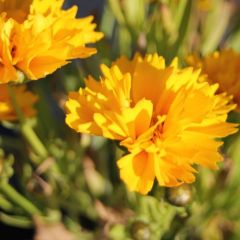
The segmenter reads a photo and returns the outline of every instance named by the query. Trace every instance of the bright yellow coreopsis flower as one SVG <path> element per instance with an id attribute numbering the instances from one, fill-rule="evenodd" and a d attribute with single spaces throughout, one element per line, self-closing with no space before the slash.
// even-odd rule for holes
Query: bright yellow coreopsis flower
<path id="1" fill-rule="evenodd" d="M 213 4 L 211 0 L 197 0 L 197 5 L 198 9 L 203 11 L 207 11 L 211 9 L 212 5 Z"/>
<path id="2" fill-rule="evenodd" d="M 211 83 L 219 83 L 218 93 L 227 92 L 228 94 L 233 96 L 233 100 L 237 105 L 239 111 L 240 107 L 240 54 L 231 49 L 226 49 L 219 52 L 215 52 L 206 56 L 207 57 L 201 58 L 195 55 L 188 56 L 187 60 L 188 64 L 196 68 L 202 68 L 202 74 L 208 75 L 206 79 Z"/>
<path id="3" fill-rule="evenodd" d="M 0 73 L 5 72 L 0 77 L 0 82 L 5 83 L 12 81 L 20 82 L 18 72 L 19 71 L 23 72 L 29 79 L 33 80 L 41 78 L 53 72 L 58 68 L 66 64 L 71 60 L 77 58 L 84 58 L 96 53 L 96 49 L 87 47 L 86 44 L 95 42 L 104 37 L 102 33 L 94 31 L 96 25 L 92 23 L 93 18 L 91 16 L 79 19 L 75 18 L 77 10 L 76 6 L 66 10 L 62 10 L 63 0 L 36 0 L 28 1 L 23 5 L 23 1 L 11 0 L 2 0 L 0 3 L 1 16 L 0 29 Z"/>
<path id="4" fill-rule="evenodd" d="M 18 106 L 25 117 L 32 117 L 36 115 L 36 111 L 33 107 L 37 100 L 37 96 L 32 93 L 29 91 L 27 91 L 25 86 L 21 85 L 22 86 L 16 86 L 12 87 L 13 90 L 16 97 L 16 101 L 18 105 Z M 15 110 L 13 102 L 9 93 L 7 84 L 0 84 L 0 121 L 4 120 L 11 121 L 19 119 Z"/>
<path id="5" fill-rule="evenodd" d="M 218 84 L 210 85 L 206 82 L 199 82 L 199 71 L 195 71 L 191 68 L 178 69 L 176 58 L 170 66 L 166 66 L 163 58 L 155 54 L 143 58 L 137 54 L 131 62 L 124 57 L 116 61 L 110 69 L 103 64 L 101 68 L 103 75 L 99 82 L 90 77 L 86 81 L 86 87 L 81 89 L 77 92 L 70 93 L 66 106 L 67 111 L 66 122 L 69 126 L 79 132 L 94 134 L 121 141 L 122 145 L 130 152 L 118 161 L 121 179 L 125 182 L 130 190 L 145 194 L 150 191 L 156 177 L 160 186 L 176 186 L 184 183 L 192 183 L 195 179 L 193 165 L 197 164 L 214 169 L 222 158 L 217 149 L 222 145 L 222 141 L 216 141 L 216 138 L 221 138 L 236 132 L 236 125 L 226 122 L 228 112 L 234 109 L 235 105 L 228 103 L 230 99 L 224 94 L 217 95 Z"/>

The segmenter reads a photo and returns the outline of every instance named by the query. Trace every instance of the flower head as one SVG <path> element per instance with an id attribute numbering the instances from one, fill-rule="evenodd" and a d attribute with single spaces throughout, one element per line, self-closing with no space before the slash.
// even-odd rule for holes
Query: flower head
<path id="1" fill-rule="evenodd" d="M 213 4 L 214 3 L 210 0 L 197 0 L 197 8 L 202 11 L 209 11 L 211 8 Z"/>
<path id="2" fill-rule="evenodd" d="M 188 64 L 196 68 L 202 68 L 202 74 L 208 75 L 207 76 L 206 80 L 212 83 L 219 83 L 218 93 L 226 92 L 230 95 L 233 95 L 233 101 L 238 105 L 238 109 L 240 109 L 240 54 L 236 53 L 231 49 L 226 49 L 219 52 L 215 52 L 206 56 L 207 57 L 201 58 L 195 55 L 188 56 L 187 60 Z"/>
<path id="3" fill-rule="evenodd" d="M 18 73 L 19 70 L 25 74 L 27 78 L 33 80 L 41 78 L 53 72 L 58 68 L 66 64 L 71 60 L 77 58 L 84 58 L 96 53 L 96 49 L 87 47 L 86 44 L 95 42 L 102 38 L 103 34 L 99 32 L 94 31 L 96 25 L 92 23 L 93 18 L 91 16 L 80 19 L 75 18 L 78 7 L 73 7 L 67 10 L 62 10 L 63 0 L 57 0 L 50 1 L 46 0 L 39 0 L 27 1 L 28 5 L 19 3 L 24 1 L 12 1 L 4 1 L 0 2 L 0 9 L 2 9 L 0 28 L 0 46 L 4 46 L 4 50 L 0 48 L 0 73 L 5 70 L 9 73 L 1 76 L 1 82 L 4 83 L 11 81 L 15 81 L 19 82 Z M 12 14 L 16 10 L 19 14 Z M 23 12 L 26 14 L 21 14 Z"/>
<path id="4" fill-rule="evenodd" d="M 31 92 L 26 90 L 26 87 L 22 85 L 23 86 L 14 86 L 13 89 L 14 93 L 16 97 L 16 101 L 21 111 L 24 115 L 26 117 L 32 117 L 36 115 L 36 111 L 33 107 L 37 100 L 37 96 L 32 93 Z M 17 114 L 15 110 L 13 102 L 9 93 L 9 90 L 7 84 L 0 84 L 0 93 L 1 91 L 0 100 L 0 121 L 4 120 L 11 121 L 17 120 Z"/>
<path id="5" fill-rule="evenodd" d="M 199 71 L 195 71 L 191 68 L 178 69 L 176 58 L 170 66 L 166 66 L 163 58 L 155 54 L 143 58 L 137 54 L 132 61 L 123 57 L 116 61 L 110 69 L 103 64 L 101 68 L 103 75 L 98 83 L 90 76 L 86 81 L 86 87 L 81 89 L 77 92 L 70 93 L 66 106 L 67 111 L 66 122 L 69 126 L 79 132 L 94 134 L 113 139 L 119 140 L 121 145 L 127 148 L 128 153 L 118 161 L 121 179 L 125 182 L 130 190 L 145 194 L 150 191 L 156 178 L 160 186 L 176 186 L 184 183 L 192 183 L 195 179 L 195 170 L 193 165 L 200 165 L 214 169 L 222 158 L 217 149 L 222 145 L 222 141 L 216 141 L 216 138 L 222 138 L 236 131 L 235 124 L 226 123 L 227 115 L 235 106 L 228 103 L 230 99 L 224 94 L 216 94 L 218 84 L 210 85 L 206 82 L 199 82 Z"/>

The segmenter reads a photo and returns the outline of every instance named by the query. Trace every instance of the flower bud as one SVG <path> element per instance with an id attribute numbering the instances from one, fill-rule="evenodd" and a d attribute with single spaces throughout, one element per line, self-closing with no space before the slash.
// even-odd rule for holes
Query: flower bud
<path id="1" fill-rule="evenodd" d="M 192 198 L 192 190 L 191 185 L 187 184 L 183 184 L 183 185 L 176 187 L 171 188 L 167 188 L 166 196 L 168 201 L 172 204 L 178 206 L 185 206 L 190 203 L 190 202 Z"/>
<path id="2" fill-rule="evenodd" d="M 139 221 L 136 221 L 132 223 L 130 231 L 131 231 L 131 235 L 134 240 L 149 240 L 150 238 L 150 230 L 148 224 L 147 224 L 143 222 L 138 220 Z"/>

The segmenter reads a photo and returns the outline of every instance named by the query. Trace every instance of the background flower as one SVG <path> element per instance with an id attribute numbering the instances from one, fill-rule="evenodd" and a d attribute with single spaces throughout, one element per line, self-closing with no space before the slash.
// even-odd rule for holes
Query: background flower
<path id="1" fill-rule="evenodd" d="M 49 1 L 45 0 L 43 1 L 35 0 L 29 3 L 29 13 L 20 21 L 18 17 L 11 19 L 14 10 L 21 12 L 25 12 L 26 8 L 23 4 L 19 6 L 18 2 L 12 1 L 12 4 L 3 1 L 0 5 L 3 9 L 0 29 L 2 36 L 2 45 L 5 47 L 0 56 L 2 64 L 1 67 L 4 72 L 10 72 L 7 74 L 3 74 L 1 78 L 1 82 L 15 81 L 20 82 L 16 73 L 16 68 L 24 73 L 28 79 L 35 80 L 43 77 L 53 72 L 58 68 L 66 64 L 72 59 L 88 57 L 96 53 L 96 49 L 87 47 L 86 44 L 95 42 L 104 37 L 102 33 L 94 31 L 96 25 L 92 23 L 92 16 L 80 19 L 75 19 L 77 8 L 73 7 L 67 10 L 62 10 L 63 1 Z"/>
<path id="2" fill-rule="evenodd" d="M 187 57 L 187 63 L 191 66 L 196 68 L 200 68 L 203 75 L 207 75 L 206 80 L 212 83 L 219 83 L 218 93 L 226 92 L 230 95 L 232 95 L 234 103 L 236 103 L 239 110 L 240 104 L 240 55 L 232 49 L 226 49 L 219 52 L 215 52 L 208 55 L 202 58 L 196 55 L 191 55 Z"/>
<path id="3" fill-rule="evenodd" d="M 37 96 L 27 90 L 25 86 L 14 86 L 16 87 L 12 87 L 13 93 L 15 94 L 17 103 L 19 108 L 25 117 L 32 117 L 36 115 L 36 111 L 34 108 L 34 104 L 35 104 L 37 100 Z M 4 120 L 9 121 L 17 120 L 18 118 L 13 102 L 13 101 L 9 93 L 9 90 L 7 84 L 1 84 L 0 87 L 0 93 L 1 91 L 0 100 L 0 121 Z"/>

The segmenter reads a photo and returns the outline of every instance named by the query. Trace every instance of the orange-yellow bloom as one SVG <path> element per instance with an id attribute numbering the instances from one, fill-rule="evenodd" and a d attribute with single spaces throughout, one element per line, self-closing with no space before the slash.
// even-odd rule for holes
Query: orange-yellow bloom
<path id="1" fill-rule="evenodd" d="M 197 0 L 197 6 L 199 10 L 206 11 L 210 10 L 213 4 L 214 3 L 210 0 Z"/>
<path id="2" fill-rule="evenodd" d="M 110 69 L 103 64 L 101 68 L 103 75 L 98 83 L 90 76 L 86 81 L 86 87 L 81 89 L 77 92 L 70 93 L 66 106 L 67 111 L 66 122 L 69 126 L 79 132 L 98 135 L 113 139 L 119 140 L 121 145 L 127 148 L 129 153 L 118 160 L 118 165 L 121 179 L 125 182 L 130 190 L 145 194 L 150 191 L 156 178 L 160 186 L 176 186 L 184 183 L 192 183 L 195 179 L 194 173 L 197 171 L 192 166 L 196 164 L 215 169 L 222 158 L 218 150 L 223 142 L 215 140 L 236 132 L 236 125 L 226 122 L 228 112 L 234 109 L 235 105 L 227 103 L 231 99 L 224 94 L 217 95 L 218 84 L 210 85 L 206 82 L 199 82 L 199 71 L 195 71 L 191 68 L 179 69 L 176 58 L 170 66 L 166 66 L 163 58 L 155 54 L 143 58 L 137 54 L 131 62 L 124 57 L 116 61 Z"/>
<path id="3" fill-rule="evenodd" d="M 188 56 L 187 60 L 188 64 L 196 68 L 202 68 L 202 74 L 208 75 L 207 76 L 206 80 L 211 83 L 219 83 L 218 93 L 227 92 L 228 94 L 233 96 L 233 100 L 237 105 L 239 111 L 240 107 L 240 54 L 236 53 L 231 49 L 226 49 L 219 52 L 215 52 L 206 56 L 207 57 L 201 58 L 195 55 Z"/>
<path id="4" fill-rule="evenodd" d="M 96 25 L 92 23 L 93 18 L 91 16 L 80 19 L 75 18 L 77 10 L 76 6 L 66 10 L 61 9 L 64 0 L 40 0 L 26 1 L 29 3 L 21 4 L 18 0 L 2 1 L 0 3 L 0 9 L 2 10 L 0 26 L 0 46 L 4 46 L 4 50 L 0 48 L 0 74 L 4 71 L 5 75 L 0 75 L 0 82 L 5 83 L 12 81 L 20 82 L 18 74 L 19 70 L 25 74 L 28 79 L 35 80 L 43 77 L 53 72 L 58 68 L 66 64 L 71 60 L 77 58 L 84 58 L 96 53 L 96 49 L 87 47 L 86 44 L 95 42 L 102 38 L 103 34 L 99 32 L 94 31 Z"/>
<path id="5" fill-rule="evenodd" d="M 32 93 L 29 91 L 27 91 L 25 86 L 21 85 L 22 86 L 16 86 L 12 87 L 13 93 L 14 93 L 16 98 L 16 102 L 21 111 L 25 117 L 32 117 L 36 115 L 36 111 L 33 107 L 37 100 L 37 96 Z M 7 84 L 1 84 L 0 87 L 0 94 L 1 92 L 0 99 L 0 120 L 3 121 L 1 120 L 13 121 L 18 119 L 17 114 L 14 107 L 13 101 L 9 93 L 8 87 Z"/>

